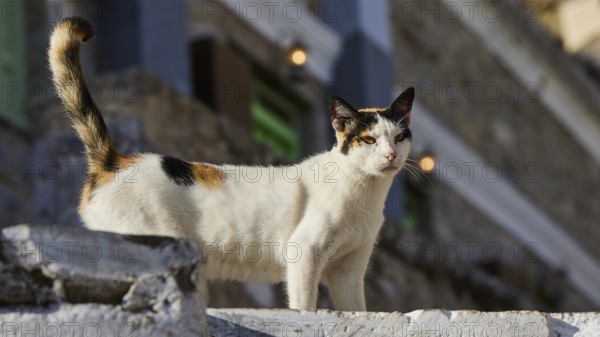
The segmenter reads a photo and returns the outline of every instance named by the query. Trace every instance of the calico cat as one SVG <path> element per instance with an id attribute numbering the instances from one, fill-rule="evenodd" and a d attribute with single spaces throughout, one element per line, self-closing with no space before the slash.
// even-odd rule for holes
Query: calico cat
<path id="1" fill-rule="evenodd" d="M 327 285 L 336 310 L 366 311 L 363 280 L 371 253 L 384 218 L 384 203 L 393 180 L 405 163 L 411 145 L 410 113 L 414 96 L 413 88 L 406 89 L 387 109 L 355 109 L 339 97 L 331 97 L 329 107 L 337 142 L 331 150 L 308 158 L 297 165 L 285 167 L 234 166 L 185 161 L 159 154 L 121 154 L 116 151 L 102 117 L 88 91 L 80 68 L 79 51 L 81 42 L 90 40 L 94 34 L 90 23 L 80 18 L 67 18 L 55 26 L 51 37 L 49 60 L 57 92 L 85 148 L 88 164 L 87 176 L 82 191 L 79 210 L 86 227 L 96 230 L 130 234 L 162 235 L 189 238 L 201 245 L 206 261 L 205 272 L 209 279 L 230 279 L 243 281 L 286 282 L 290 309 L 315 310 L 319 281 Z M 316 175 L 315 169 L 334 170 L 334 176 Z M 117 177 L 126 177 L 134 173 L 137 183 L 127 183 Z M 252 170 L 252 179 L 240 179 L 240 172 Z"/>

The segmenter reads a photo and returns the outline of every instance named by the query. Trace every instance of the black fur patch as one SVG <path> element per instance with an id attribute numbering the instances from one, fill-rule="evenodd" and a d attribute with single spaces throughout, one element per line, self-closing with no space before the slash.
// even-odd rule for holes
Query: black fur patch
<path id="1" fill-rule="evenodd" d="M 103 169 L 109 172 L 116 172 L 119 170 L 118 157 L 116 153 L 112 151 L 109 153 L 105 155 L 103 162 Z"/>
<path id="2" fill-rule="evenodd" d="M 94 32 L 92 24 L 87 20 L 80 17 L 67 17 L 61 21 L 61 24 L 70 24 L 73 30 L 78 33 L 82 33 L 82 41 L 86 42 L 94 37 Z"/>
<path id="3" fill-rule="evenodd" d="M 82 88 L 78 88 L 80 96 L 82 100 L 81 108 L 80 112 L 83 119 L 91 117 L 97 119 L 96 113 L 99 113 L 91 96 L 86 86 Z M 94 120 L 94 124 L 98 124 L 96 120 Z M 82 84 L 85 85 L 85 83 Z M 85 122 L 85 120 L 82 121 Z"/>
<path id="4" fill-rule="evenodd" d="M 162 160 L 161 166 L 169 178 L 171 180 L 178 185 L 183 186 L 190 186 L 194 184 L 194 176 L 192 171 L 190 167 L 190 163 L 176 158 L 165 156 Z"/>
<path id="5" fill-rule="evenodd" d="M 93 173 L 89 173 L 85 179 L 85 184 L 83 185 L 87 185 L 89 186 L 89 190 L 90 192 L 88 196 L 89 198 L 88 202 L 89 201 L 92 199 L 93 192 L 94 192 L 98 185 L 98 175 Z"/>
<path id="6" fill-rule="evenodd" d="M 349 151 L 350 145 L 362 132 L 368 129 L 371 129 L 376 122 L 376 115 L 373 113 L 358 113 L 356 118 L 350 123 L 350 127 L 344 133 L 346 137 L 341 147 L 341 152 L 346 155 Z"/>
<path id="7" fill-rule="evenodd" d="M 341 152 L 346 155 L 348 154 L 350 146 L 354 140 L 358 138 L 365 130 L 373 128 L 377 121 L 376 114 L 394 123 L 400 122 L 401 118 L 400 114 L 395 113 L 389 108 L 388 108 L 379 112 L 360 112 L 356 115 L 359 117 L 350 124 L 350 128 L 344 132 L 345 138 L 341 148 Z M 411 131 L 405 123 L 400 123 L 404 128 L 405 139 L 411 139 L 412 137 Z"/>
<path id="8" fill-rule="evenodd" d="M 401 115 L 396 112 L 392 111 L 392 109 L 388 108 L 379 113 L 380 116 L 384 118 L 393 122 L 394 123 L 399 123 L 403 116 Z M 405 123 L 402 123 L 403 126 L 406 127 Z"/>

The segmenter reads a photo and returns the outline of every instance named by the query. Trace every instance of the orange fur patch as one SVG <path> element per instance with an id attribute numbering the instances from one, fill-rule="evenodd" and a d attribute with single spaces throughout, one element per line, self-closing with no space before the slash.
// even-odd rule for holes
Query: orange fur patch
<path id="1" fill-rule="evenodd" d="M 370 136 L 369 130 L 364 130 L 366 131 L 362 131 L 359 136 L 360 137 Z"/>
<path id="2" fill-rule="evenodd" d="M 338 131 L 336 131 L 336 135 L 337 143 L 338 147 L 340 147 L 345 143 L 347 135 L 346 133 Z M 354 146 L 356 144 L 351 144 L 350 147 L 350 148 Z M 354 140 L 352 143 L 355 143 Z"/>
<path id="3" fill-rule="evenodd" d="M 225 173 L 220 169 L 212 165 L 203 163 L 191 163 L 190 167 L 194 175 L 194 179 L 197 183 L 202 185 L 210 189 L 220 188 L 223 184 L 225 177 Z"/>
<path id="4" fill-rule="evenodd" d="M 385 109 L 377 108 L 365 108 L 357 110 L 362 113 L 380 113 L 384 111 L 385 111 Z"/>
<path id="5" fill-rule="evenodd" d="M 361 132 L 359 136 L 352 141 L 349 146 L 349 150 L 351 150 L 359 145 L 359 138 L 367 136 L 370 136 L 370 134 L 368 130 L 364 130 L 366 131 Z"/>
<path id="6" fill-rule="evenodd" d="M 370 131 L 366 130 L 362 132 L 361 132 L 358 138 L 356 138 L 351 141 L 349 145 L 348 150 L 351 150 L 359 145 L 359 140 L 357 139 L 361 137 L 368 136 L 369 136 L 369 132 Z M 344 143 L 347 136 L 346 134 L 342 132 L 336 131 L 336 137 L 338 140 L 338 144 L 342 144 Z"/>
<path id="7" fill-rule="evenodd" d="M 92 198 L 92 194 L 95 189 L 108 184 L 117 182 L 120 180 L 126 179 L 126 175 L 119 174 L 119 171 L 125 170 L 137 164 L 137 163 L 141 157 L 140 155 L 129 155 L 115 154 L 116 158 L 117 170 L 116 172 L 107 171 L 105 167 L 93 162 L 88 162 L 88 174 L 82 190 L 79 207 L 80 212 L 82 211 Z"/>
<path id="8" fill-rule="evenodd" d="M 357 138 L 356 138 L 352 140 L 349 145 L 348 149 L 349 151 L 359 146 L 359 142 Z"/>
<path id="9" fill-rule="evenodd" d="M 100 187 L 113 182 L 117 182 L 126 178 L 125 175 L 119 174 L 119 170 L 120 171 L 126 170 L 131 167 L 137 165 L 137 161 L 140 159 L 140 155 L 126 155 L 116 154 L 117 172 L 113 172 L 106 170 L 106 168 L 95 165 L 94 170 L 89 172 L 99 172 L 98 177 L 96 180 L 96 187 Z M 89 164 L 92 165 L 92 163 Z"/>
<path id="10" fill-rule="evenodd" d="M 90 183 L 86 181 L 83 186 L 79 204 L 78 207 L 79 213 L 83 213 L 82 212 L 85 208 L 91 199 L 92 187 Z"/>

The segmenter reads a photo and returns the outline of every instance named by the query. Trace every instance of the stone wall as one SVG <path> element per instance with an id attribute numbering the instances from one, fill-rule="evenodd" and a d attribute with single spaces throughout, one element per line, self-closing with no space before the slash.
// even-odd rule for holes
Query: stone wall
<path id="1" fill-rule="evenodd" d="M 396 62 L 396 84 L 400 86 L 416 86 L 417 94 L 416 99 L 432 112 L 435 118 L 463 141 L 488 163 L 497 166 L 525 196 L 563 226 L 563 230 L 573 236 L 593 256 L 600 259 L 600 248 L 596 243 L 600 237 L 600 229 L 596 225 L 600 210 L 591 200 L 600 200 L 600 171 L 593 160 L 568 132 L 540 102 L 537 93 L 543 84 L 543 79 L 538 83 L 519 83 L 516 76 L 506 69 L 496 56 L 484 47 L 479 38 L 463 26 L 447 3 L 436 0 L 414 1 L 390 1 Z M 447 188 L 436 186 L 432 190 L 433 234 L 443 243 L 460 243 L 471 240 L 480 243 L 493 242 L 504 252 L 520 248 L 490 220 L 476 212 Z M 501 1 L 499 8 L 503 11 L 502 21 L 512 19 L 515 11 L 523 9 L 517 4 L 513 8 Z M 560 272 L 545 269 L 536 259 L 534 265 L 537 275 L 533 278 L 545 279 Z M 528 293 L 540 291 L 533 281 L 529 286 L 521 285 Z M 487 2 L 481 2 L 474 15 L 480 15 Z M 589 307 L 582 301 L 570 304 L 581 309 Z M 533 29 L 519 21 L 517 29 Z M 529 266 L 521 264 L 517 269 L 527 270 Z M 552 53 L 561 53 L 560 49 L 554 48 Z M 544 48 L 551 44 L 544 40 Z M 545 295 L 538 298 L 548 300 Z"/>
<path id="2" fill-rule="evenodd" d="M 600 236 L 600 229 L 595 224 L 600 215 L 600 209 L 586 200 L 600 200 L 600 171 L 595 163 L 539 101 L 535 91 L 544 83 L 519 83 L 515 76 L 488 50 L 481 48 L 481 42 L 458 21 L 454 22 L 451 17 L 436 19 L 433 15 L 423 17 L 407 14 L 406 7 L 412 1 L 392 1 L 397 75 L 397 85 L 417 84 L 417 99 L 434 113 L 435 117 L 489 162 L 499 164 L 505 176 L 513 178 L 516 187 L 522 191 L 540 207 L 565 226 L 564 230 L 576 237 L 589 252 L 600 258 L 600 247 L 595 243 Z M 420 8 L 444 8 L 444 4 L 436 0 L 425 0 Z M 425 11 L 420 9 L 419 14 L 424 15 Z"/>
<path id="3" fill-rule="evenodd" d="M 569 286 L 564 271 L 550 267 L 540 259 L 539 248 L 536 242 L 518 242 L 512 236 L 475 209 L 465 200 L 443 184 L 436 184 L 432 187 L 432 215 L 435 220 L 437 238 L 438 242 L 432 249 L 433 253 L 428 253 L 429 261 L 436 260 L 449 267 L 470 268 L 477 270 L 476 274 L 495 280 L 501 286 L 497 290 L 508 293 L 506 298 L 513 298 L 512 307 L 523 309 L 556 310 L 584 310 L 593 306 Z M 486 303 L 480 303 L 479 309 L 494 310 L 485 307 Z M 511 300 L 504 305 L 510 307 Z"/>
<path id="4" fill-rule="evenodd" d="M 139 133 L 130 135 L 126 132 L 114 135 L 114 141 L 124 151 L 135 151 L 139 149 L 132 142 L 144 142 L 148 148 L 144 149 L 180 157 L 184 159 L 222 163 L 250 163 L 260 161 L 271 161 L 276 159 L 267 150 L 254 142 L 249 132 L 227 117 L 212 110 L 202 103 L 178 92 L 147 71 L 134 68 L 127 71 L 100 76 L 89 81 L 90 90 L 108 125 L 131 121 L 135 124 L 139 124 Z M 45 137 L 54 135 L 73 134 L 63 110 L 58 104 L 45 106 L 44 110 L 40 111 L 39 132 Z"/>

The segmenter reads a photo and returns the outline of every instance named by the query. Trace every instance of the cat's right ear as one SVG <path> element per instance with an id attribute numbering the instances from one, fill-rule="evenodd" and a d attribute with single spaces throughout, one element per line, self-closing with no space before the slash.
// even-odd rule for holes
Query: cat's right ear
<path id="1" fill-rule="evenodd" d="M 351 106 L 345 101 L 341 98 L 337 96 L 331 96 L 329 102 L 329 107 L 331 114 L 331 118 L 332 124 L 335 130 L 340 132 L 344 132 L 347 126 L 352 120 L 358 112 Z"/>
<path id="2" fill-rule="evenodd" d="M 407 126 L 410 124 L 411 118 L 411 110 L 415 95 L 415 91 L 413 87 L 410 87 L 402 92 L 391 105 L 391 109 L 393 113 L 397 114 L 404 125 Z"/>

